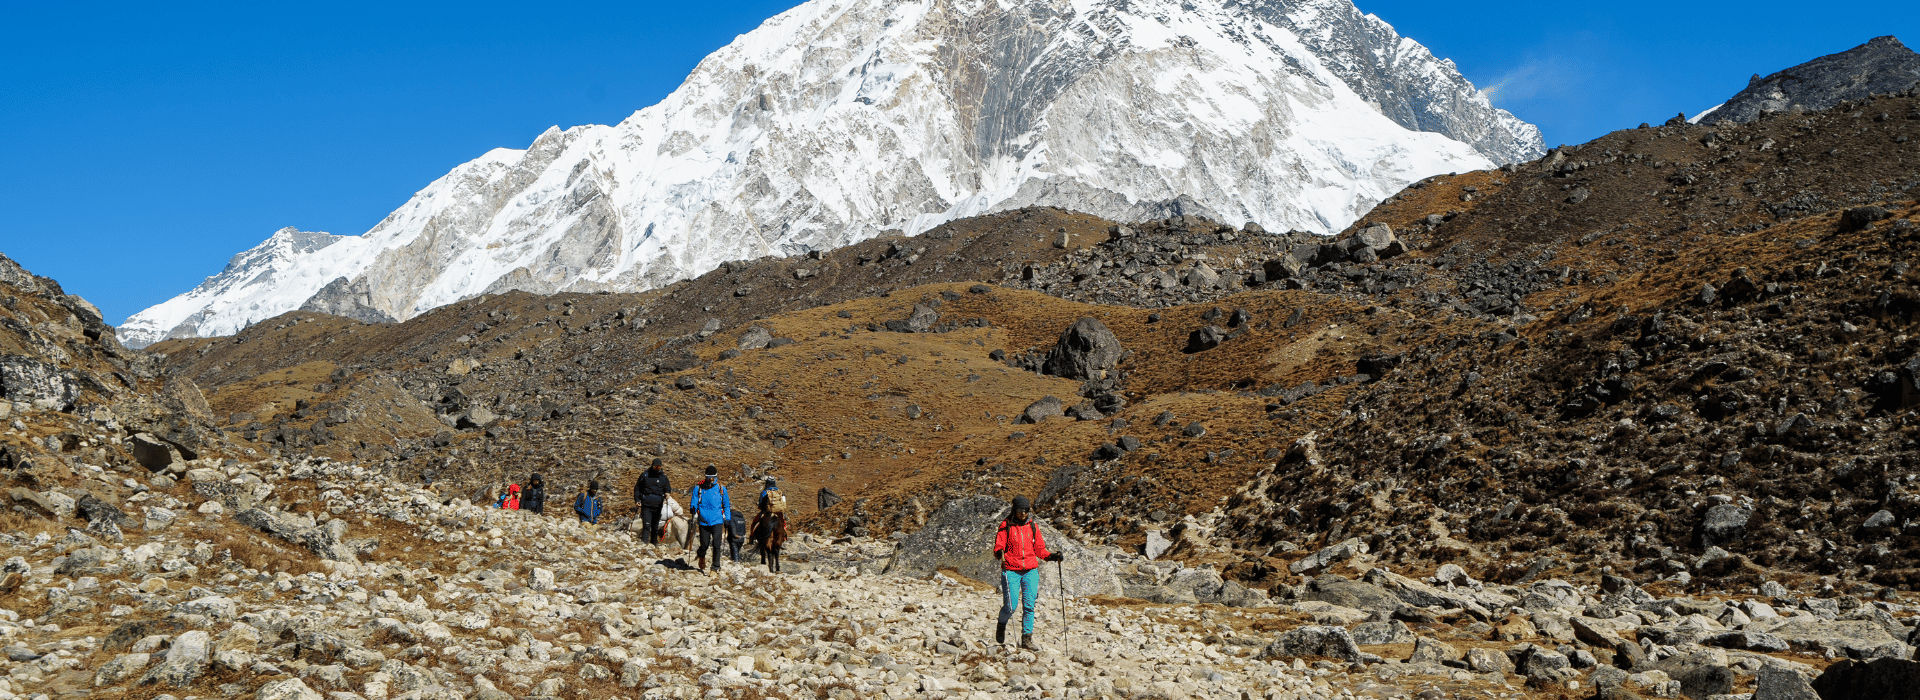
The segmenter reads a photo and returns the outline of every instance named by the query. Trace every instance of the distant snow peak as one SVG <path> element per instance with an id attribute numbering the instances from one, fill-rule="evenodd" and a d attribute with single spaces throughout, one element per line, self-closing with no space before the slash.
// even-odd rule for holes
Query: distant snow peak
<path id="1" fill-rule="evenodd" d="M 704 272 L 724 261 L 840 247 L 894 228 L 915 234 L 954 219 L 1028 205 L 1054 205 L 1127 221 L 1189 212 L 1276 229 L 1337 230 L 1415 179 L 1536 157 L 1544 150 L 1538 130 L 1491 105 L 1451 64 L 1344 0 L 922 0 L 812 0 L 774 18 L 703 60 L 676 92 L 616 125 L 548 129 L 525 151 L 496 149 L 436 180 L 360 237 L 280 231 L 195 290 L 129 318 L 120 336 L 136 346 L 172 336 L 220 335 L 299 307 L 369 319 L 404 319 L 462 298 L 515 289 L 537 292 L 649 289 Z"/>

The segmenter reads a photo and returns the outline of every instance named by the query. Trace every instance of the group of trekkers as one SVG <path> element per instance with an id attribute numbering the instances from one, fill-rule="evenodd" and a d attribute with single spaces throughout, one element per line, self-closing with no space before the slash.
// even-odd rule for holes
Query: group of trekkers
<path id="1" fill-rule="evenodd" d="M 780 572 L 780 551 L 787 538 L 787 501 L 774 476 L 765 476 L 757 501 L 759 512 L 749 525 L 733 506 L 726 486 L 720 483 L 716 467 L 708 466 L 698 483 L 688 492 L 689 512 L 681 513 L 661 461 L 656 458 L 635 481 L 633 497 L 640 510 L 643 543 L 651 545 L 677 544 L 690 549 L 696 535 L 699 543 L 696 553 L 697 570 L 711 574 L 721 570 L 723 542 L 729 551 L 726 557 L 738 561 L 742 539 L 748 540 L 771 572 Z M 1007 626 L 1017 608 L 1023 613 L 1019 647 L 1031 650 L 1042 562 L 1063 562 L 1063 554 L 1050 551 L 1036 521 L 1032 520 L 1030 499 L 1016 496 L 1007 517 L 998 523 L 992 553 L 1001 564 L 1002 580 L 998 582 L 1002 599 L 995 640 L 1004 646 Z M 536 472 L 524 487 L 511 483 L 501 494 L 496 507 L 544 514 L 545 483 Z M 574 511 L 582 522 L 597 524 L 604 509 L 597 480 L 591 480 L 575 498 Z M 682 515 L 692 517 L 691 527 L 677 533 L 670 525 Z"/>
<path id="2" fill-rule="evenodd" d="M 697 535 L 696 568 L 707 572 L 710 554 L 713 573 L 721 569 L 723 541 L 728 550 L 727 557 L 737 562 L 742 541 L 750 542 L 770 571 L 780 572 L 780 552 L 788 536 L 786 498 L 774 476 L 765 476 L 757 501 L 759 511 L 750 524 L 734 507 L 727 489 L 719 480 L 717 467 L 708 466 L 698 483 L 688 492 L 691 527 L 682 535 L 662 522 L 675 518 L 678 504 L 671 496 L 672 486 L 660 460 L 656 459 L 636 480 L 633 497 L 641 512 L 642 539 L 646 544 L 677 543 L 689 548 Z"/>
<path id="3" fill-rule="evenodd" d="M 525 510 L 543 516 L 547 496 L 545 482 L 539 473 L 532 473 L 525 486 L 518 484 L 507 484 L 495 499 L 494 506 L 508 510 Z M 583 522 L 597 524 L 604 509 L 604 502 L 599 499 L 599 486 L 597 480 L 588 480 L 583 489 L 576 495 L 573 506 L 576 516 Z"/>

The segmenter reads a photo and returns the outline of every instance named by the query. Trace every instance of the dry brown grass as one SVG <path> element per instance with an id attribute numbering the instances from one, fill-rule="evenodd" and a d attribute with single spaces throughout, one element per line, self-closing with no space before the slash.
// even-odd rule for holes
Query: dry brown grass
<path id="1" fill-rule="evenodd" d="M 215 546 L 223 550 L 234 561 L 246 567 L 269 573 L 285 573 L 295 576 L 326 571 L 321 558 L 304 549 L 272 540 L 264 536 L 238 529 L 221 532 L 214 541 Z"/>
<path id="2" fill-rule="evenodd" d="M 8 508 L 0 511 L 0 533 L 24 533 L 29 537 L 42 532 L 53 534 L 59 530 L 58 524 L 36 515 L 22 513 Z"/>

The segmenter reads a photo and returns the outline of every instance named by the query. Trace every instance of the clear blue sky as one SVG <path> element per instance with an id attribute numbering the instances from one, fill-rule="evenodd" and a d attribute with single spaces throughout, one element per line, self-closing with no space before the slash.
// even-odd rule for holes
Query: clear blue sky
<path id="1" fill-rule="evenodd" d="M 724 3 L 331 3 L 306 9 L 287 3 L 217 5 L 173 3 L 10 3 L 0 31 L 0 127 L 7 138 L 0 175 L 0 251 L 99 305 L 111 323 L 190 288 L 283 225 L 349 235 L 364 232 L 436 176 L 494 147 L 522 148 L 548 126 L 614 122 L 665 97 L 704 55 L 797 2 L 750 0 Z M 1549 145 L 1583 142 L 1608 131 L 1710 107 L 1742 88 L 1750 74 L 1764 74 L 1889 33 L 1920 46 L 1920 13 L 1915 2 L 1644 2 L 1574 3 L 1357 0 L 1361 6 L 1458 65 L 1478 86 L 1498 86 L 1495 103 L 1542 127 Z"/>

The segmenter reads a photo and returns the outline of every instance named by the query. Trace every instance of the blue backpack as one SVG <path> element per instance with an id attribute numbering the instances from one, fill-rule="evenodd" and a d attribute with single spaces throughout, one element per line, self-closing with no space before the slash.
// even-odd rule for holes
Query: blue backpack
<path id="1" fill-rule="evenodd" d="M 603 507 L 599 499 L 590 495 L 582 495 L 579 500 L 583 503 L 576 503 L 576 511 L 588 522 L 596 524 L 603 511 Z"/>
<path id="2" fill-rule="evenodd" d="M 726 523 L 730 514 L 730 500 L 723 485 L 716 484 L 711 487 L 696 486 L 693 490 L 691 508 L 697 525 L 716 525 Z"/>

